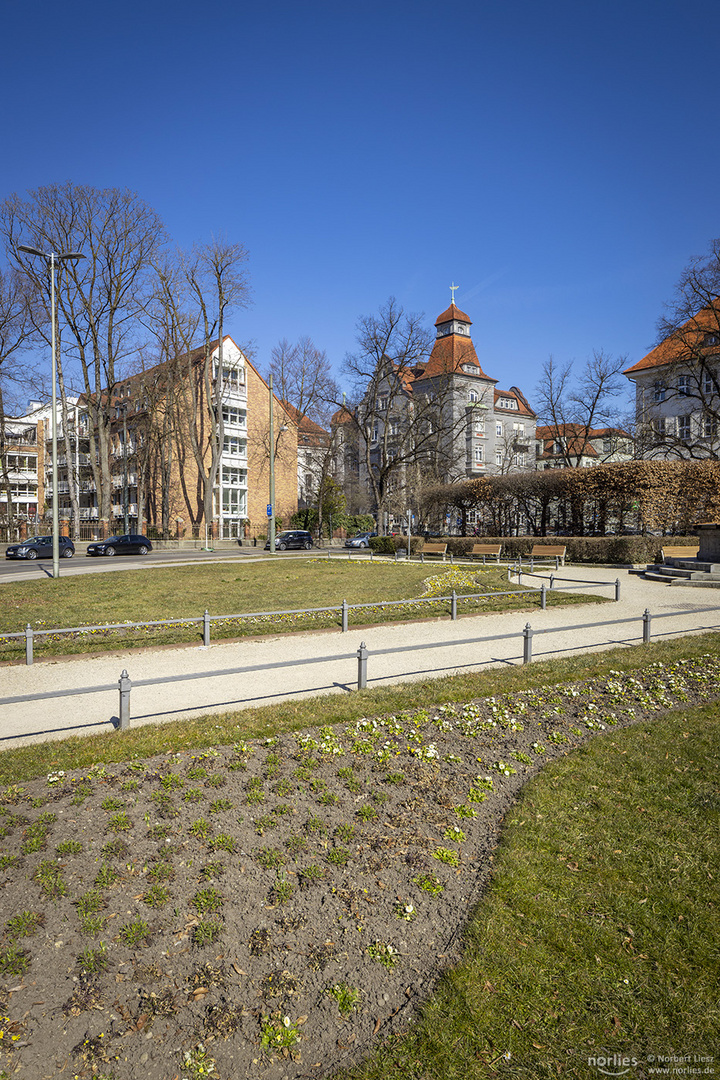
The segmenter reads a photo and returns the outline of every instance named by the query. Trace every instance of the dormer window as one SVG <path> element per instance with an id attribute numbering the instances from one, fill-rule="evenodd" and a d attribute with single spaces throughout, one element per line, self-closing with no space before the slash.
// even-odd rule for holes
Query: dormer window
<path id="1" fill-rule="evenodd" d="M 471 374 L 476 372 L 476 366 L 470 363 L 462 364 L 462 370 L 467 373 Z"/>

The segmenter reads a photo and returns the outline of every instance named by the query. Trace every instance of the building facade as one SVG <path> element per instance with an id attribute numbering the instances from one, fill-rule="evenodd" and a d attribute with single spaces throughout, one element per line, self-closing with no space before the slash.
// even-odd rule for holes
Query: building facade
<path id="1" fill-rule="evenodd" d="M 92 458 L 87 404 L 83 398 L 69 400 L 65 423 L 58 407 L 58 501 L 61 531 L 84 540 L 119 532 L 148 532 L 152 535 L 240 538 L 246 535 L 264 536 L 267 526 L 270 457 L 269 434 L 270 391 L 267 383 L 228 335 L 213 345 L 208 358 L 204 349 L 154 367 L 119 382 L 110 392 L 110 451 L 109 458 L 110 514 L 103 520 L 97 494 L 99 460 Z M 50 408 L 36 403 L 24 418 L 7 419 L 4 458 L 11 483 L 14 516 L 26 512 L 39 530 L 47 527 L 52 515 Z M 288 520 L 297 508 L 297 423 L 273 394 L 275 429 L 275 513 Z M 205 521 L 203 475 L 208 473 L 212 437 L 221 439 L 210 520 Z M 220 401 L 221 424 L 215 420 L 216 400 Z M 203 369 L 207 357 L 211 369 Z"/>
<path id="2" fill-rule="evenodd" d="M 630 460 L 633 456 L 633 441 L 631 435 L 622 429 L 609 427 L 596 429 L 587 428 L 580 424 L 559 424 L 536 427 L 536 468 L 540 470 L 556 468 L 587 467 L 604 463 Z"/>
<path id="3" fill-rule="evenodd" d="M 463 479 L 534 468 L 536 414 L 521 391 L 515 385 L 504 391 L 481 367 L 471 335 L 471 318 L 453 303 L 435 319 L 435 339 L 428 358 L 410 365 L 387 361 L 369 385 L 365 396 L 356 406 L 345 405 L 333 416 L 335 478 L 344 486 L 350 507 L 356 512 L 381 510 L 396 518 L 420 503 L 423 489 L 430 483 L 447 483 Z"/>
<path id="4" fill-rule="evenodd" d="M 699 459 L 720 457 L 720 306 L 702 309 L 638 362 L 625 370 L 624 374 L 635 386 L 635 404 L 638 456 L 648 458 Z"/>

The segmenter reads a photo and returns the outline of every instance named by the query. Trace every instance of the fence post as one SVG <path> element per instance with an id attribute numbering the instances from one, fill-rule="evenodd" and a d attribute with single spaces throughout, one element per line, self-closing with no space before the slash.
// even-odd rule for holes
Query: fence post
<path id="1" fill-rule="evenodd" d="M 119 693 L 119 710 L 120 730 L 127 730 L 130 726 L 130 699 L 131 681 L 126 670 L 123 670 L 118 681 Z"/>
<path id="2" fill-rule="evenodd" d="M 451 598 L 451 618 L 453 621 L 457 619 L 457 597 L 456 590 L 453 588 Z"/>
<path id="3" fill-rule="evenodd" d="M 33 652 L 33 631 L 31 626 L 28 622 L 25 632 L 25 637 L 26 665 L 32 665 L 34 661 Z"/>
<path id="4" fill-rule="evenodd" d="M 533 573 L 534 571 L 534 559 L 532 555 L 531 554 L 530 563 L 530 572 Z"/>
<path id="5" fill-rule="evenodd" d="M 344 633 L 348 631 L 348 607 L 346 599 L 343 599 L 341 607 L 342 621 L 342 632 Z"/>
<path id="6" fill-rule="evenodd" d="M 620 580 L 618 577 L 615 582 L 615 602 L 619 602 L 620 598 Z"/>
<path id="7" fill-rule="evenodd" d="M 520 562 L 518 565 L 517 577 L 518 579 L 518 585 L 521 585 L 522 581 L 522 566 Z"/>
<path id="8" fill-rule="evenodd" d="M 210 643 L 210 619 L 208 610 L 204 610 L 203 623 L 203 643 L 205 647 L 209 647 Z"/>
<path id="9" fill-rule="evenodd" d="M 366 688 L 367 684 L 367 665 L 368 651 L 364 642 L 362 642 L 357 652 L 358 664 L 358 682 L 357 686 L 358 690 Z"/>
<path id="10" fill-rule="evenodd" d="M 450 564 L 453 565 L 454 565 L 454 555 L 451 551 L 450 556 Z"/>
<path id="11" fill-rule="evenodd" d="M 556 555 L 555 558 L 555 564 L 556 562 L 555 569 L 557 570 L 559 569 L 560 557 Z"/>
<path id="12" fill-rule="evenodd" d="M 529 622 L 525 626 L 523 633 L 524 640 L 523 657 L 523 664 L 529 664 L 532 660 L 532 643 L 533 631 Z"/>
<path id="13" fill-rule="evenodd" d="M 546 610 L 546 587 L 544 583 L 541 586 L 540 595 L 541 605 L 541 610 Z"/>
<path id="14" fill-rule="evenodd" d="M 651 615 L 648 609 L 646 608 L 643 615 L 643 644 L 649 643 L 651 639 Z"/>
<path id="15" fill-rule="evenodd" d="M 549 581 L 549 586 L 551 590 L 553 589 L 554 585 L 554 575 L 551 573 Z"/>

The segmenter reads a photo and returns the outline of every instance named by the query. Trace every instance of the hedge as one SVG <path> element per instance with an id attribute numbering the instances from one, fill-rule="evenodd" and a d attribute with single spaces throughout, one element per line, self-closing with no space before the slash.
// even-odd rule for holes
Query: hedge
<path id="1" fill-rule="evenodd" d="M 659 562 L 663 545 L 697 547 L 698 539 L 694 536 L 653 537 L 649 536 L 579 537 L 540 538 L 529 536 L 507 537 L 478 536 L 474 537 L 450 536 L 439 538 L 435 542 L 447 543 L 448 554 L 458 557 L 469 557 L 475 543 L 502 545 L 501 559 L 528 558 L 534 546 L 553 545 L 564 545 L 566 549 L 566 562 L 571 563 L 590 563 L 627 564 Z M 380 554 L 391 554 L 407 548 L 407 536 L 384 536 L 370 539 L 371 549 Z M 411 537 L 411 554 L 419 554 L 423 541 L 423 537 Z"/>

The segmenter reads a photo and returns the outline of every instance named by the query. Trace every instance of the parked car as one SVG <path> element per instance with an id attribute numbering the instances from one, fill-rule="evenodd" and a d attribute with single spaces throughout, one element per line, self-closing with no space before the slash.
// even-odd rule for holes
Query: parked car
<path id="1" fill-rule="evenodd" d="M 287 530 L 279 533 L 276 538 L 276 549 L 282 551 L 288 549 L 303 549 L 310 550 L 313 546 L 312 534 L 308 531 L 300 530 Z M 265 545 L 265 550 L 270 550 L 270 540 L 268 539 Z"/>
<path id="2" fill-rule="evenodd" d="M 355 536 L 347 538 L 344 545 L 347 548 L 368 548 L 370 539 L 377 536 L 377 532 L 373 531 L 373 532 L 366 531 L 357 533 Z"/>
<path id="3" fill-rule="evenodd" d="M 51 534 L 47 536 L 35 536 L 20 543 L 8 546 L 6 550 L 6 558 L 13 558 L 33 560 L 37 558 L 52 557 L 53 553 L 53 538 Z M 65 558 L 71 558 L 76 551 L 73 543 L 67 536 L 59 536 L 59 556 Z"/>
<path id="4" fill-rule="evenodd" d="M 146 536 L 136 534 L 126 534 L 119 536 L 112 536 L 103 541 L 88 545 L 87 552 L 88 556 L 112 556 L 126 554 L 137 554 L 144 555 L 152 550 L 152 545 Z"/>

